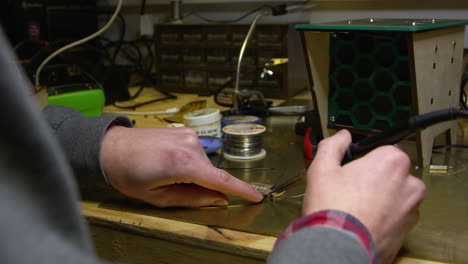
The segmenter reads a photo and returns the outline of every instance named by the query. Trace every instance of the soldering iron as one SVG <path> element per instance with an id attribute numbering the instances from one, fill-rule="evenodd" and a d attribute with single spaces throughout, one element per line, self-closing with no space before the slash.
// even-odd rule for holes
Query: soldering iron
<path id="1" fill-rule="evenodd" d="M 446 121 L 454 120 L 461 117 L 468 118 L 468 111 L 460 110 L 453 108 L 448 108 L 410 117 L 409 119 L 379 133 L 352 144 L 349 147 L 343 160 L 342 165 L 352 160 L 355 156 L 364 154 L 380 146 L 395 144 L 404 139 L 427 127 Z"/>
<path id="2" fill-rule="evenodd" d="M 379 133 L 368 137 L 355 143 L 351 143 L 347 150 L 342 162 L 342 164 L 345 164 L 352 160 L 356 156 L 364 154 L 380 146 L 387 145 L 393 145 L 410 136 L 430 126 L 443 122 L 457 119 L 458 118 L 468 118 L 468 111 L 462 110 L 458 110 L 454 108 L 448 108 L 410 117 L 409 119 Z M 296 176 L 288 179 L 283 182 L 273 185 L 264 196 L 264 199 L 269 197 L 275 193 L 279 193 L 291 187 L 296 183 L 305 178 L 307 169 L 307 167 Z"/>

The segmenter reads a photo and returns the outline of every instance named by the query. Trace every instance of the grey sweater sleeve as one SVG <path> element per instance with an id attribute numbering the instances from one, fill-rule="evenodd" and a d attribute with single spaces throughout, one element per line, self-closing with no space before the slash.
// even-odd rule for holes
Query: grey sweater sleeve
<path id="1" fill-rule="evenodd" d="M 369 255 L 364 247 L 356 236 L 351 232 L 338 229 L 326 226 L 315 226 L 300 230 L 292 234 L 276 245 L 268 259 L 268 264 L 278 264 L 282 263 L 295 264 L 315 263 L 320 264 L 324 263 L 331 264 L 357 264 L 370 263 Z"/>
<path id="2" fill-rule="evenodd" d="M 12 56 L 12 52 L 0 28 L 0 88 L 0 108 L 4 124 L 0 132 L 0 207 L 4 211 L 0 216 L 0 263 L 24 263 L 47 264 L 54 263 L 77 264 L 92 264 L 101 263 L 94 254 L 87 227 L 84 222 L 77 203 L 79 197 L 72 172 L 55 137 L 51 135 L 51 130 L 44 120 L 31 97 L 26 79 L 17 66 L 17 59 Z"/>
<path id="3" fill-rule="evenodd" d="M 95 180 L 107 181 L 102 169 L 100 157 L 101 142 L 107 129 L 111 124 L 115 124 L 129 127 L 133 126 L 130 121 L 126 116 L 109 116 L 87 117 L 83 116 L 80 112 L 74 109 L 55 105 L 49 105 L 42 111 L 53 132 L 57 138 L 65 153 L 67 158 L 70 162 L 76 176 L 81 179 L 86 178 Z"/>

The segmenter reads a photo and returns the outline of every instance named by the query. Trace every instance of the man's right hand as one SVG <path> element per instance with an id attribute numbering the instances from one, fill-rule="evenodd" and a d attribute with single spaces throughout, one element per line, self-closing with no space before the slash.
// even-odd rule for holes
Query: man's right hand
<path id="1" fill-rule="evenodd" d="M 376 149 L 364 156 L 341 167 L 341 162 L 347 149 L 351 142 L 351 134 L 345 130 L 341 130 L 335 135 L 320 142 L 317 154 L 308 171 L 306 192 L 303 205 L 303 214 L 307 215 L 320 210 L 340 210 L 352 215 L 361 221 L 369 231 L 374 241 L 376 246 L 379 263 L 390 263 L 394 259 L 408 232 L 414 227 L 418 220 L 418 207 L 425 194 L 425 186 L 423 182 L 409 173 L 411 163 L 409 157 L 401 150 L 394 146 L 383 146 Z"/>

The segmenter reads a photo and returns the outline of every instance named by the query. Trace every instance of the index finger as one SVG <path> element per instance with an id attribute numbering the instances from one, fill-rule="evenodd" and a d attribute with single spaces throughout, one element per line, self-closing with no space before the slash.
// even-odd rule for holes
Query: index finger
<path id="1" fill-rule="evenodd" d="M 322 166 L 326 167 L 331 166 L 340 166 L 344 156 L 351 142 L 351 135 L 349 131 L 342 129 L 332 136 L 323 140 L 319 143 L 317 153 L 313 163 L 318 163 Z"/>
<path id="2" fill-rule="evenodd" d="M 195 184 L 199 185 L 203 187 L 237 196 L 249 201 L 254 202 L 259 202 L 263 199 L 263 195 L 252 187 L 251 185 L 233 176 L 226 171 L 219 169 L 214 167 L 210 164 L 200 162 L 191 164 L 188 166 L 193 166 L 189 171 L 193 172 L 187 180 Z"/>

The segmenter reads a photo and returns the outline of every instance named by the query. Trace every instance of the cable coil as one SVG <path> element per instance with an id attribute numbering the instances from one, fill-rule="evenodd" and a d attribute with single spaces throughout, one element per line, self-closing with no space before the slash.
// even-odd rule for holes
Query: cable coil
<path id="1" fill-rule="evenodd" d="M 266 152 L 263 148 L 263 139 L 266 129 L 264 126 L 257 124 L 241 123 L 243 124 L 235 124 L 226 126 L 223 128 L 224 136 L 224 156 L 230 159 L 235 160 L 258 159 L 265 158 Z"/>

